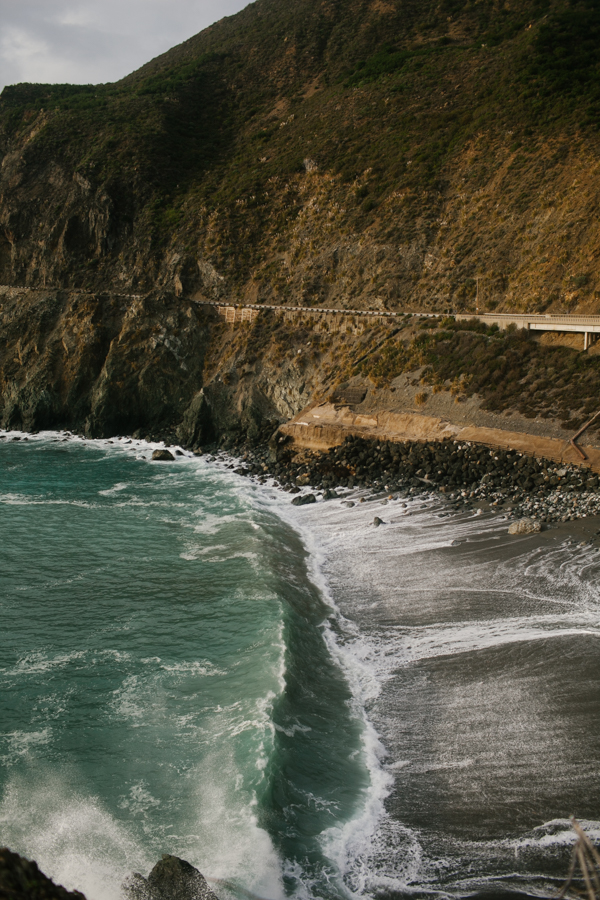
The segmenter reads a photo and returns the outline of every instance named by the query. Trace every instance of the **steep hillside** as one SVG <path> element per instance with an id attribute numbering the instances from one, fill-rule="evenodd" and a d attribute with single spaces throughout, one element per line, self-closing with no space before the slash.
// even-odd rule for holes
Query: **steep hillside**
<path id="1" fill-rule="evenodd" d="M 449 323 L 434 333 L 405 326 L 397 333 L 349 329 L 331 335 L 263 313 L 251 329 L 227 330 L 193 301 L 201 299 L 402 310 L 470 310 L 493 309 L 600 312 L 600 4 L 595 0 L 297 0 L 258 0 L 241 13 L 220 22 L 115 84 L 88 86 L 19 85 L 5 89 L 0 98 L 0 390 L 0 424 L 31 429 L 61 425 L 93 435 L 123 433 L 160 434 L 198 446 L 220 436 L 231 442 L 246 434 L 255 439 L 314 399 L 353 379 L 369 379 L 366 406 L 398 403 L 400 378 L 410 372 L 415 396 L 405 402 L 426 407 L 435 393 L 452 391 L 493 416 L 515 411 L 544 428 L 574 427 L 596 409 L 600 367 L 597 356 Z"/>
<path id="2" fill-rule="evenodd" d="M 600 308 L 599 242 L 600 10 L 597 1 L 520 0 L 518 4 L 496 0 L 298 0 L 258 0 L 241 13 L 220 22 L 116 84 L 100 86 L 21 85 L 5 89 L 0 99 L 0 283 L 49 287 L 108 288 L 141 292 L 158 287 L 236 300 L 445 309 L 473 309 L 478 279 L 480 306 L 591 311 Z"/>

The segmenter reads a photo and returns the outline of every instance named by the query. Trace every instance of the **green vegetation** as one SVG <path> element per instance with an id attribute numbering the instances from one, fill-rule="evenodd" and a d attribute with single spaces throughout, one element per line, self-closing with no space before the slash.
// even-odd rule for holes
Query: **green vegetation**
<path id="1" fill-rule="evenodd" d="M 600 359 L 562 346 L 547 346 L 532 339 L 529 331 L 515 329 L 502 332 L 494 325 L 490 327 L 477 321 L 459 322 L 450 319 L 442 321 L 439 328 L 425 327 L 408 343 L 400 336 L 394 341 L 390 340 L 347 373 L 367 375 L 380 384 L 388 383 L 401 374 L 420 369 L 422 382 L 435 390 L 449 390 L 458 397 L 480 395 L 484 408 L 494 412 L 516 409 L 524 416 L 561 419 L 566 429 L 575 431 L 600 409 Z"/>
<path id="2" fill-rule="evenodd" d="M 259 0 L 238 15 L 225 19 L 117 83 L 104 85 L 18 85 L 5 89 L 0 99 L 0 136 L 3 146 L 20 145 L 25 168 L 35 177 L 52 160 L 109 195 L 122 236 L 99 267 L 113 265 L 133 233 L 142 237 L 153 252 L 183 246 L 208 257 L 233 285 L 244 284 L 270 253 L 284 250 L 306 199 L 301 190 L 306 158 L 320 175 L 333 175 L 327 202 L 343 211 L 334 225 L 347 235 L 371 231 L 380 243 L 434 242 L 451 174 L 464 163 L 465 153 L 485 137 L 486 146 L 464 174 L 470 191 L 485 185 L 511 152 L 513 156 L 504 173 L 506 208 L 520 216 L 536 202 L 540 179 L 567 160 L 573 143 L 585 139 L 596 153 L 600 120 L 600 9 L 596 0 L 522 0 L 517 4 L 485 0 L 426 0 L 411 4 L 335 0 L 325 7 L 315 0 Z M 457 263 L 473 252 L 475 225 L 465 222 Z M 469 306 L 471 271 L 451 286 L 459 301 Z M 283 302 L 291 291 L 283 274 L 272 288 Z M 550 158 L 540 158 L 540 148 L 559 141 Z"/>
<path id="3" fill-rule="evenodd" d="M 386 45 L 367 60 L 360 61 L 345 82 L 346 88 L 375 82 L 384 76 L 394 74 L 400 71 L 407 61 L 420 57 L 427 56 L 437 51 L 433 48 L 417 50 L 397 50 Z"/>

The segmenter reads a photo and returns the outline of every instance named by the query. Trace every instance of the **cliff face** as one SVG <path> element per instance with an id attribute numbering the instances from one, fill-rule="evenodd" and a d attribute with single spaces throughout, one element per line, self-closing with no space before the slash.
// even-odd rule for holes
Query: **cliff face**
<path id="1" fill-rule="evenodd" d="M 290 359 L 282 360 L 282 342 L 292 336 L 286 328 L 273 335 L 282 323 L 262 320 L 253 328 L 226 327 L 212 309 L 164 291 L 142 296 L 64 290 L 60 291 L 0 288 L 0 424 L 2 428 L 32 431 L 64 427 L 94 438 L 121 434 L 160 437 L 196 448 L 222 437 L 227 441 L 268 439 L 279 423 L 296 414 L 318 390 L 322 373 L 313 353 L 308 360 L 295 350 Z M 294 329 L 294 341 L 310 342 L 311 328 Z"/>
<path id="2" fill-rule="evenodd" d="M 189 301 L 177 300 L 171 295 L 154 294 L 143 298 L 72 291 L 31 291 L 6 288 L 0 294 L 0 417 L 3 427 L 30 430 L 58 427 L 70 428 L 92 436 L 170 431 L 179 423 L 195 392 L 201 388 L 204 353 L 210 335 L 206 314 Z"/>
<path id="3" fill-rule="evenodd" d="M 517 7 L 494 0 L 420 0 L 328 0 L 324 3 L 259 0 L 237 16 L 225 19 L 113 86 L 23 85 L 5 89 L 0 100 L 0 283 L 38 287 L 71 287 L 143 292 L 161 287 L 236 300 L 423 308 L 473 308 L 478 279 L 480 306 L 591 310 L 598 307 L 599 114 L 600 14 L 592 1 L 524 0 Z"/>
<path id="4" fill-rule="evenodd" d="M 600 15 L 593 0 L 525 0 L 517 5 L 489 0 L 325 0 L 258 0 L 239 15 L 225 19 L 116 84 L 100 86 L 22 85 L 5 89 L 0 99 L 0 276 L 3 325 L 0 367 L 2 422 L 30 428 L 64 424 L 94 434 L 152 430 L 170 433 L 184 418 L 198 442 L 208 426 L 200 424 L 212 402 L 212 427 L 229 432 L 247 413 L 254 424 L 294 415 L 328 377 L 317 360 L 281 371 L 265 349 L 250 375 L 204 365 L 208 345 L 222 339 L 192 299 L 389 309 L 468 310 L 480 308 L 600 312 L 599 231 Z"/>

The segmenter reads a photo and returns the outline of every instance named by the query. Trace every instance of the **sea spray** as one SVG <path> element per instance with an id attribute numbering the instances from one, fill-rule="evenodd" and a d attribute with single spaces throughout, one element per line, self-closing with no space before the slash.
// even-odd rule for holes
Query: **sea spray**
<path id="1" fill-rule="evenodd" d="M 1 750 L 10 765 L 4 789 L 1 829 L 26 852 L 38 818 L 73 836 L 74 856 L 36 845 L 71 887 L 85 868 L 94 884 L 116 885 L 126 867 L 147 868 L 161 851 L 179 852 L 220 882 L 220 892 L 247 889 L 272 900 L 285 893 L 307 898 L 409 892 L 456 895 L 508 885 L 537 893 L 552 891 L 566 870 L 571 843 L 565 811 L 578 813 L 592 834 L 598 833 L 599 632 L 598 561 L 592 550 L 550 533 L 516 544 L 500 516 L 448 515 L 441 498 L 366 503 L 347 508 L 337 500 L 295 510 L 284 493 L 234 476 L 225 457 L 211 464 L 189 458 L 171 464 L 150 464 L 142 442 L 108 444 L 42 436 L 23 446 L 7 447 L 2 492 L 6 566 L 0 612 L 14 633 L 38 626 L 45 638 L 9 647 L 0 665 L 14 727 L 4 732 Z M 102 855 L 87 856 L 75 832 L 85 809 L 104 834 Z M 44 458 L 32 458 L 44 444 L 58 450 L 59 477 L 43 485 Z M 54 778 L 59 818 L 44 818 L 43 783 Z M 103 712 L 91 729 L 83 696 L 91 696 Z M 34 535 L 41 550 L 33 566 L 26 548 Z M 88 515 L 94 522 L 93 540 L 81 539 Z M 55 641 L 56 610 L 68 611 Z M 32 603 L 38 618 L 32 623 L 22 617 Z M 386 526 L 371 528 L 376 513 Z M 102 895 L 92 883 L 89 898 Z"/>
<path id="2" fill-rule="evenodd" d="M 187 455 L 174 464 L 149 462 L 150 446 L 134 441 L 89 441 L 46 433 L 26 441 L 0 443 L 3 568 L 1 611 L 6 625 L 0 662 L 3 704 L 1 752 L 5 764 L 0 811 L 3 840 L 15 850 L 36 858 L 43 869 L 69 887 L 84 889 L 91 900 L 114 900 L 121 880 L 133 869 L 145 871 L 163 851 L 183 856 L 221 884 L 221 892 L 247 891 L 275 900 L 285 892 L 338 896 L 345 890 L 322 839 L 329 830 L 352 819 L 370 783 L 361 744 L 362 722 L 346 679 L 322 634 L 329 609 L 307 573 L 307 555 L 295 531 L 251 499 L 257 489 L 220 468 Z"/>

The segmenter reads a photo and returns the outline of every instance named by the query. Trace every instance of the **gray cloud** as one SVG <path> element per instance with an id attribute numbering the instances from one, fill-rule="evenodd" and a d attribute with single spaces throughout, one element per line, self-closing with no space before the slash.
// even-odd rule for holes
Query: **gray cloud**
<path id="1" fill-rule="evenodd" d="M 159 54 L 190 37 L 220 18 L 235 13 L 247 5 L 247 0 L 0 0 L 0 90 L 6 85 L 25 81 L 45 83 L 100 83 L 116 81 Z"/>

